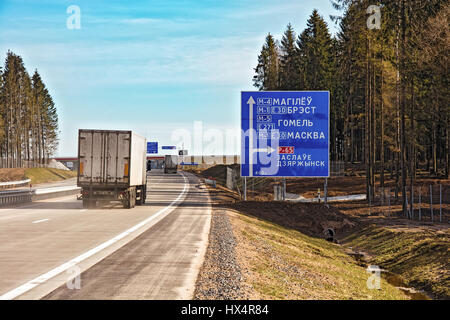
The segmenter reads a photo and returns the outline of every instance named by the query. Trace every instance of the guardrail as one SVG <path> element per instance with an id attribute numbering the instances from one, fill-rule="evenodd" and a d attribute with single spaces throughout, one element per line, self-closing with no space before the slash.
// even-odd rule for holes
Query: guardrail
<path id="1" fill-rule="evenodd" d="M 77 194 L 81 192 L 81 188 L 76 186 L 63 186 L 61 187 L 54 187 L 35 189 L 33 194 L 32 197 L 32 201 L 41 200 L 58 197 L 68 195 Z"/>
<path id="2" fill-rule="evenodd" d="M 0 195 L 0 206 L 8 206 L 17 204 L 22 203 L 31 202 L 32 200 L 32 190 L 16 190 L 18 191 L 13 191 L 1 192 Z"/>
<path id="3" fill-rule="evenodd" d="M 38 200 L 41 200 L 79 193 L 81 188 L 74 186 L 64 186 L 62 187 L 56 187 L 35 189 L 23 190 L 15 190 L 0 192 L 0 207 L 16 205 L 17 204 L 30 202 Z"/>
<path id="4" fill-rule="evenodd" d="M 25 179 L 27 180 L 14 181 L 0 182 L 0 189 L 5 189 L 15 187 L 24 186 L 31 182 L 31 179 Z"/>

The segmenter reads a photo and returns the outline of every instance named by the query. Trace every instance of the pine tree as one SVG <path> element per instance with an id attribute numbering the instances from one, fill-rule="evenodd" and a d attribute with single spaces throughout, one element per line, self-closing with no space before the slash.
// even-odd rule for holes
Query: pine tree
<path id="1" fill-rule="evenodd" d="M 337 42 L 338 49 L 336 67 L 337 82 L 341 91 L 342 102 L 344 106 L 344 127 L 343 132 L 345 160 L 354 163 L 354 162 L 363 160 L 363 153 L 359 151 L 362 149 L 363 141 L 363 128 L 361 119 L 364 115 L 362 106 L 364 105 L 364 90 L 360 90 L 364 85 L 364 68 L 361 62 L 364 54 L 362 48 L 364 48 L 361 33 L 362 29 L 360 15 L 361 9 L 351 5 L 340 19 L 340 31 L 337 35 Z"/>
<path id="2" fill-rule="evenodd" d="M 366 10 L 373 3 L 368 0 L 332 0 L 333 5 L 344 13 L 341 17 L 335 17 L 340 23 L 340 31 L 335 39 L 330 36 L 325 23 L 316 10 L 310 16 L 307 27 L 297 38 L 296 67 L 297 80 L 293 90 L 329 90 L 331 94 L 331 159 L 338 159 L 343 152 L 345 161 L 363 162 L 366 166 L 367 195 L 374 197 L 376 168 L 380 168 L 380 188 L 385 186 L 385 169 L 390 171 L 391 180 L 395 177 L 395 195 L 403 194 L 402 202 L 406 204 L 406 183 L 413 185 L 418 166 L 425 163 L 431 174 L 448 177 L 450 170 L 450 130 L 448 59 L 449 5 L 448 0 L 384 0 L 377 2 L 382 13 L 380 30 L 368 28 L 366 23 L 369 16 Z M 288 80 L 293 78 L 289 68 L 292 28 L 289 24 L 285 31 L 280 48 L 280 66 L 279 71 L 280 89 L 292 88 Z M 259 71 L 253 80 L 261 90 L 267 90 L 267 70 L 268 50 L 265 44 L 259 58 Z"/>
<path id="3" fill-rule="evenodd" d="M 332 50 L 333 52 L 331 37 L 326 23 L 315 9 L 307 22 L 307 27 L 299 36 L 297 41 L 298 49 L 297 55 L 298 59 L 300 76 L 298 86 L 303 90 L 329 90 L 331 84 L 331 80 L 333 69 L 332 65 L 333 61 Z"/>
<path id="4" fill-rule="evenodd" d="M 298 74 L 297 55 L 297 51 L 295 41 L 295 33 L 291 25 L 292 24 L 288 24 L 281 41 L 280 52 L 280 90 L 295 90 L 298 82 Z"/>
<path id="5" fill-rule="evenodd" d="M 56 150 L 58 143 L 58 118 L 55 104 L 36 70 L 31 80 L 28 74 L 21 57 L 8 50 L 4 68 L 0 75 L 0 155 L 1 159 L 0 166 L 7 167 L 29 166 L 38 163 L 45 163 L 49 156 Z"/>
<path id="6" fill-rule="evenodd" d="M 379 3 L 382 13 L 382 21 L 381 30 L 368 30 L 365 24 L 368 17 L 365 10 L 371 3 L 367 0 L 335 0 L 334 4 L 337 9 L 344 10 L 344 15 L 339 17 L 341 30 L 338 36 L 340 50 L 337 76 L 342 84 L 343 96 L 347 98 L 345 114 L 350 114 L 344 121 L 344 134 L 346 159 L 359 160 L 361 152 L 367 165 L 368 186 L 374 186 L 375 162 L 380 160 L 380 187 L 384 186 L 384 173 L 385 159 L 389 165 L 392 177 L 395 170 L 396 182 L 396 195 L 401 184 L 403 209 L 406 214 L 406 183 L 413 185 L 419 161 L 427 161 L 430 171 L 437 175 L 439 170 L 439 162 L 443 163 L 441 172 L 448 173 L 448 150 L 450 150 L 448 136 L 448 89 L 448 12 L 444 11 L 449 1 L 435 0 L 384 0 Z M 432 31 L 426 26 L 440 18 L 439 26 Z M 355 118 L 355 123 L 364 123 L 364 131 L 358 131 L 352 123 Z M 440 53 L 434 58 L 432 51 Z M 439 45 L 434 39 L 441 39 Z M 360 111 L 363 104 L 365 113 Z M 434 61 L 430 62 L 430 56 Z M 399 177 L 401 172 L 401 183 Z"/>
<path id="7" fill-rule="evenodd" d="M 6 165 L 10 167 L 21 166 L 21 140 L 22 120 L 21 116 L 25 110 L 23 110 L 26 105 L 24 105 L 25 88 L 26 88 L 25 84 L 27 75 L 23 62 L 20 56 L 16 55 L 10 51 L 8 51 L 5 63 L 5 69 L 3 75 L 3 82 L 5 103 L 6 135 Z"/>
<path id="8" fill-rule="evenodd" d="M 6 122 L 5 124 L 4 116 L 6 111 L 5 102 L 4 92 L 3 77 L 3 69 L 0 65 L 0 168 L 1 168 L 5 166 L 4 159 L 5 161 L 5 152 L 4 148 L 5 140 L 6 135 L 5 134 Z"/>
<path id="9" fill-rule="evenodd" d="M 42 117 L 43 129 L 43 136 L 45 155 L 46 159 L 56 151 L 58 144 L 58 118 L 56 108 L 52 98 L 47 89 L 45 89 L 43 98 L 44 104 L 42 105 L 43 109 Z"/>
<path id="10" fill-rule="evenodd" d="M 254 69 L 256 74 L 253 78 L 254 86 L 261 90 L 275 90 L 279 89 L 279 59 L 278 46 L 273 36 L 269 33 L 263 46 L 260 54 L 258 57 L 258 66 Z"/>
<path id="11" fill-rule="evenodd" d="M 42 106 L 45 87 L 37 70 L 35 70 L 32 79 L 32 87 L 33 107 L 32 112 L 35 125 L 32 136 L 33 136 L 34 153 L 33 158 L 39 162 L 37 163 L 43 163 L 44 159 L 43 140 L 43 129 L 42 116 L 43 110 Z"/>
<path id="12" fill-rule="evenodd" d="M 44 163 L 46 158 L 56 149 L 58 141 L 57 137 L 58 123 L 58 119 L 55 106 L 51 96 L 50 95 L 37 70 L 36 70 L 32 78 L 33 86 L 32 94 L 33 98 L 33 112 L 35 121 L 37 125 L 33 133 L 34 141 L 35 145 L 37 145 L 36 152 L 37 150 L 37 157 L 40 163 Z"/>
<path id="13" fill-rule="evenodd" d="M 341 134 L 343 127 L 339 123 L 338 119 L 343 117 L 343 110 L 341 98 L 337 89 L 338 83 L 334 77 L 335 71 L 335 65 L 339 48 L 337 43 L 331 36 L 326 23 L 316 10 L 314 10 L 307 22 L 307 27 L 299 36 L 297 42 L 298 47 L 297 54 L 297 68 L 299 76 L 297 78 L 297 88 L 304 90 L 326 90 L 330 91 L 331 101 L 331 133 L 331 158 L 336 159 L 341 152 L 341 143 L 339 143 L 337 137 Z"/>

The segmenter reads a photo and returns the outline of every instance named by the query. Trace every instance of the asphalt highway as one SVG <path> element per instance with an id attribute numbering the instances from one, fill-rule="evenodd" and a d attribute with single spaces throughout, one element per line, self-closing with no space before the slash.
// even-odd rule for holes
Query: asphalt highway
<path id="1" fill-rule="evenodd" d="M 111 204 L 97 209 L 84 209 L 75 195 L 35 202 L 13 208 L 0 209 L 0 299 L 188 299 L 192 297 L 196 278 L 206 250 L 211 217 L 209 194 L 195 176 L 187 173 L 165 174 L 159 170 L 152 170 L 148 177 L 148 193 L 145 205 L 125 210 L 118 204 Z"/>

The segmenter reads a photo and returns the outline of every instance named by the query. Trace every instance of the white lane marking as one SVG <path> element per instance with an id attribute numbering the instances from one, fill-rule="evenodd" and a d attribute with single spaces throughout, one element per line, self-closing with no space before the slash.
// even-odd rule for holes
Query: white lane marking
<path id="1" fill-rule="evenodd" d="M 87 209 L 84 209 L 80 210 L 80 212 L 84 212 L 88 210 Z"/>
<path id="2" fill-rule="evenodd" d="M 178 203 L 185 193 L 188 186 L 188 181 L 184 175 L 182 174 L 184 181 L 183 191 L 179 195 L 171 204 L 155 213 L 155 214 L 136 225 L 132 227 L 111 239 L 86 252 L 75 258 L 61 265 L 14 289 L 0 296 L 0 300 L 11 300 L 21 295 L 52 278 L 95 254 L 108 247 L 135 231 L 142 227 L 157 217 L 161 215 Z"/>
<path id="3" fill-rule="evenodd" d="M 51 220 L 49 219 L 40 219 L 42 220 L 38 220 L 31 222 L 34 224 L 35 224 L 46 221 Z"/>

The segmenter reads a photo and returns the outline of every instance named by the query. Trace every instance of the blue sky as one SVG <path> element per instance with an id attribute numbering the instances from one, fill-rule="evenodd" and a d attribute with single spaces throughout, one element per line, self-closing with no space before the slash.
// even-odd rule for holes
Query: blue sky
<path id="1" fill-rule="evenodd" d="M 280 39 L 289 21 L 298 34 L 304 29 L 308 18 L 314 8 L 326 19 L 332 32 L 336 33 L 336 26 L 329 19 L 329 14 L 336 14 L 329 0 L 299 0 L 295 1 L 277 0 L 196 1 L 182 0 L 132 1 L 112 0 L 106 1 L 0 0 L 0 56 L 3 63 L 8 49 L 23 57 L 27 70 L 31 73 L 37 68 L 55 101 L 60 119 L 61 140 L 57 156 L 76 156 L 78 128 L 131 129 L 146 136 L 149 141 L 158 141 L 160 146 L 178 144 L 171 138 L 174 130 L 182 128 L 192 132 L 195 121 L 203 121 L 203 130 L 213 129 L 224 130 L 240 129 L 240 91 L 255 90 L 251 81 L 258 54 L 268 31 Z M 68 29 L 65 22 L 70 15 L 66 11 L 70 5 L 77 5 L 81 11 L 81 29 Z M 225 153 L 238 154 L 239 146 L 225 146 Z"/>

